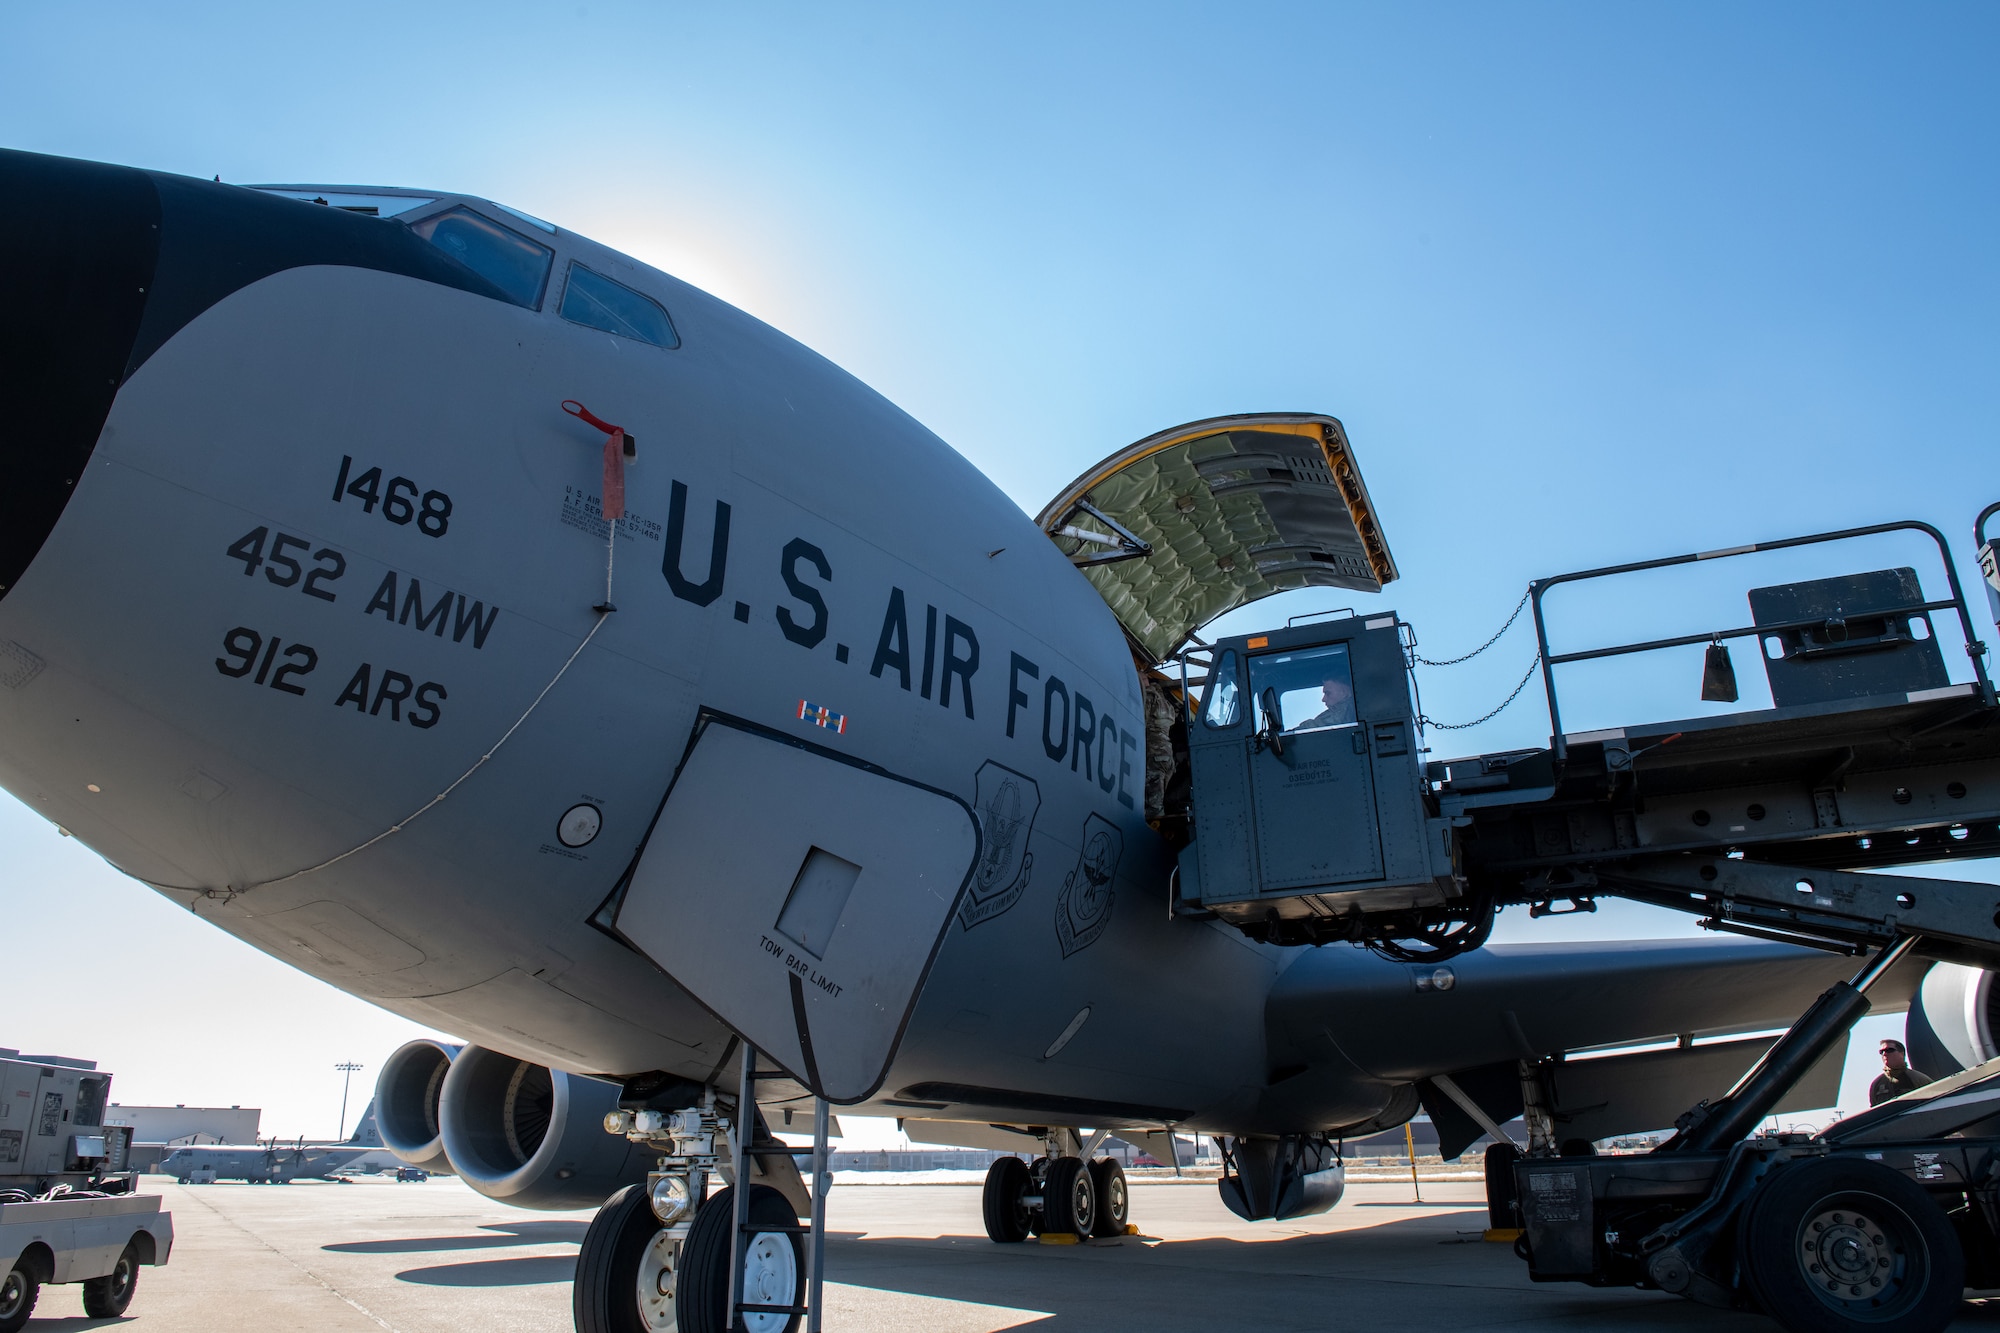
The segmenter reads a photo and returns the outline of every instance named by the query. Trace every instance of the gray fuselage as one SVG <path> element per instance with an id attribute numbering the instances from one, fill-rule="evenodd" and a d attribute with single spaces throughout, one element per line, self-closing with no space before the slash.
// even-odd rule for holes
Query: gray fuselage
<path id="1" fill-rule="evenodd" d="M 1014 503 L 951 447 L 846 372 L 738 309 L 568 231 L 545 230 L 480 201 L 442 196 L 395 220 L 173 177 L 7 155 L 60 220 L 72 177 L 88 207 L 140 210 L 102 225 L 138 277 L 135 348 L 33 560 L 0 599 L 0 785 L 169 897 L 272 955 L 408 1018 L 567 1071 L 713 1078 L 730 1035 L 705 1006 L 592 920 L 634 863 L 703 708 L 789 734 L 963 799 L 984 822 L 982 905 L 952 923 L 873 1110 L 1021 1122 L 1182 1124 L 1237 1132 L 1330 1128 L 1367 1121 L 1424 1072 L 1422 1033 L 1449 1033 L 1450 1065 L 1513 1058 L 1515 1039 L 1465 986 L 1402 1031 L 1338 1045 L 1340 996 L 1410 997 L 1408 970 L 1351 950 L 1278 950 L 1167 911 L 1172 854 L 1143 818 L 1145 750 L 1140 685 L 1131 650 L 1101 597 Z M 460 207 L 553 253 L 537 308 L 512 303 L 443 267 L 406 223 Z M 587 327 L 560 314 L 572 262 L 647 296 L 670 314 L 680 345 L 669 349 Z M 1585 1013 L 1573 1006 L 1547 1049 L 1772 1016 L 1765 1013 Z M 572 399 L 637 437 L 607 601 L 603 434 L 562 409 Z M 754 841 L 795 813 L 776 803 L 736 810 L 712 838 Z M 1266 1018 L 1275 980 L 1289 968 L 1288 992 L 1320 1007 Z M 36 234 L 51 249 L 95 244 L 78 223 Z M 981 769 L 1014 776 L 1010 795 L 979 789 Z M 75 322 L 59 291 L 48 318 Z"/>

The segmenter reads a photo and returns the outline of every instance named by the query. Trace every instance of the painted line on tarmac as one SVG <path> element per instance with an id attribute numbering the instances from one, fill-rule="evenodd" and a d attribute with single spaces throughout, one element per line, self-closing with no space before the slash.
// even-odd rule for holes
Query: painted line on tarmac
<path id="1" fill-rule="evenodd" d="M 382 1328 L 389 1333 L 403 1332 L 299 1262 L 192 1191 L 180 1191 L 187 1199 L 200 1204 L 214 1215 L 280 1258 L 332 1295 Z"/>

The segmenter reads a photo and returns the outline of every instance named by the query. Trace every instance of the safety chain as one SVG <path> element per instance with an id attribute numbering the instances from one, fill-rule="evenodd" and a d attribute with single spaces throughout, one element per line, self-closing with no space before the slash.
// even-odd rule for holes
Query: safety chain
<path id="1" fill-rule="evenodd" d="M 1521 694 L 1541 663 L 1541 657 L 1538 652 L 1515 688 L 1498 706 L 1480 717 L 1468 722 L 1459 724 L 1444 724 L 1425 717 L 1420 719 L 1420 725 L 1439 730 L 1462 730 L 1472 728 L 1490 720 L 1510 706 Z"/>
<path id="2" fill-rule="evenodd" d="M 1412 648 L 1410 654 L 1414 663 L 1432 667 L 1443 667 L 1462 663 L 1476 657 L 1491 647 L 1512 627 L 1527 604 L 1532 592 L 1531 587 L 1524 595 L 1508 619 L 1495 634 L 1477 648 L 1466 654 L 1453 658 L 1436 661 L 1422 657 Z"/>

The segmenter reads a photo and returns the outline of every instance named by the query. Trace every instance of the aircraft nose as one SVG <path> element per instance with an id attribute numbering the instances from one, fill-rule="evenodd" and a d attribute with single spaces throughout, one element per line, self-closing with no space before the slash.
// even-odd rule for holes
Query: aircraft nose
<path id="1" fill-rule="evenodd" d="M 0 155 L 0 343 L 0 599 L 15 585 L 42 546 L 81 480 L 135 345 L 157 262 L 161 202 L 148 174 L 127 168 L 11 151 Z"/>

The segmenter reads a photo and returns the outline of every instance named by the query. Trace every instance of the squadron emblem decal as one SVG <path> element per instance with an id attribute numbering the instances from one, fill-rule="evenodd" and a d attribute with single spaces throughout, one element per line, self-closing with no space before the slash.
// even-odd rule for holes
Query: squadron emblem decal
<path id="1" fill-rule="evenodd" d="M 1026 849 L 1040 802 L 1038 785 L 1026 776 L 989 759 L 977 772 L 975 806 L 982 833 L 982 852 L 960 916 L 966 930 L 1006 912 L 1018 901 L 1032 878 L 1033 857 Z"/>
<path id="2" fill-rule="evenodd" d="M 1116 871 L 1122 852 L 1122 834 L 1113 824 L 1094 812 L 1085 821 L 1077 865 L 1066 877 L 1056 905 L 1055 926 L 1065 958 L 1093 944 L 1110 922 Z"/>

